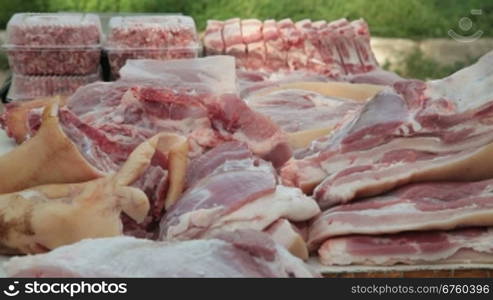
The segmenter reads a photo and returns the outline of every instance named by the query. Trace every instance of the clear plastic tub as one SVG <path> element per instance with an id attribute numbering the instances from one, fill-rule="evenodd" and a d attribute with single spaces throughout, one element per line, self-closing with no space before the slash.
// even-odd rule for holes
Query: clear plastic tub
<path id="1" fill-rule="evenodd" d="M 98 71 L 100 60 L 102 35 L 100 19 L 94 14 L 72 13 L 20 13 L 13 16 L 7 24 L 7 35 L 6 44 L 2 47 L 7 52 L 10 67 L 14 73 L 26 75 L 81 75 L 94 74 Z"/>
<path id="2" fill-rule="evenodd" d="M 200 49 L 195 23 L 191 17 L 178 15 L 156 15 L 152 16 L 138 16 L 114 17 L 110 19 L 108 29 L 108 37 L 105 49 L 107 52 L 112 74 L 115 79 L 119 70 L 125 63 L 127 59 L 158 59 L 163 60 L 185 58 L 193 58 L 198 56 Z"/>
<path id="3" fill-rule="evenodd" d="M 147 49 L 143 48 L 137 49 L 108 49 L 107 52 L 111 73 L 113 78 L 119 78 L 118 72 L 125 64 L 128 59 L 153 59 L 160 60 L 177 59 L 194 58 L 198 57 L 199 53 L 199 47 L 189 48 L 176 48 L 154 49 Z"/>
<path id="4" fill-rule="evenodd" d="M 102 79 L 99 71 L 98 73 L 84 76 L 32 76 L 16 74 L 13 75 L 11 84 L 7 98 L 12 101 L 25 100 L 29 100 L 42 97 L 48 97 L 57 95 L 68 96 L 74 93 L 79 87 Z"/>

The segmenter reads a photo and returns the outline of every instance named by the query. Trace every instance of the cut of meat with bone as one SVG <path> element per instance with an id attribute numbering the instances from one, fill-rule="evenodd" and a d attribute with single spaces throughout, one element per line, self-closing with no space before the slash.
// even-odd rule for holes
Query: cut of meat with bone
<path id="1" fill-rule="evenodd" d="M 326 141 L 312 144 L 311 150 L 302 159 L 289 161 L 281 171 L 285 184 L 302 187 L 306 192 L 319 184 L 313 193 L 323 208 L 350 201 L 359 197 L 376 195 L 409 182 L 430 181 L 471 181 L 491 178 L 493 174 L 493 166 L 489 157 L 493 148 L 493 136 L 490 123 L 492 102 L 490 97 L 493 87 L 485 78 L 491 78 L 490 64 L 493 59 L 493 54 L 487 54 L 476 64 L 442 80 L 426 83 L 415 81 L 405 81 L 394 84 L 394 89 L 381 92 L 366 104 L 364 109 Z"/>
<path id="2" fill-rule="evenodd" d="M 275 171 L 268 163 L 256 158 L 247 150 L 246 146 L 234 142 L 221 144 L 196 162 L 192 162 L 190 172 L 197 168 L 199 172 L 188 177 L 188 189 L 175 205 L 170 209 L 161 223 L 161 239 L 192 239 L 211 235 L 223 230 L 252 229 L 261 231 L 280 218 L 284 218 L 294 221 L 304 221 L 310 219 L 318 213 L 319 209 L 313 199 L 303 195 L 299 189 L 286 187 L 278 185 Z"/>
<path id="3" fill-rule="evenodd" d="M 355 46 L 356 35 L 352 24 L 347 24 L 335 29 L 337 32 L 336 36 L 334 39 L 341 61 L 341 62 L 344 67 L 346 74 L 354 74 L 363 73 L 366 71 L 360 61 L 358 52 Z"/>
<path id="4" fill-rule="evenodd" d="M 363 104 L 359 102 L 328 97 L 318 93 L 299 89 L 282 89 L 266 94 L 254 95 L 245 99 L 250 107 L 259 112 L 269 117 L 283 130 L 289 133 L 288 138 L 293 149 L 302 148 L 306 147 L 312 140 L 329 133 L 340 123 L 361 108 Z"/>
<path id="5" fill-rule="evenodd" d="M 335 238 L 327 240 L 318 251 L 321 263 L 325 265 L 383 265 L 406 264 L 469 264 L 473 263 L 486 264 L 493 263 L 493 228 L 472 228 L 446 232 L 435 231 L 402 233 L 393 235 L 371 236 L 351 236 Z"/>
<path id="6" fill-rule="evenodd" d="M 12 258 L 6 265 L 7 275 L 11 277 L 293 277 L 310 277 L 317 276 L 302 261 L 294 257 L 264 234 L 250 231 L 241 231 L 222 235 L 212 239 L 177 242 L 159 242 L 129 237 L 121 237 L 98 239 L 88 239 L 72 245 L 59 248 L 47 254 Z"/>
<path id="7" fill-rule="evenodd" d="M 291 19 L 283 19 L 278 22 L 278 26 L 281 37 L 284 44 L 283 48 L 286 49 L 287 53 L 286 61 L 289 69 L 292 70 L 296 70 L 303 69 L 307 64 L 307 58 L 304 49 L 304 42 L 302 33 L 295 27 L 295 25 Z"/>
<path id="8" fill-rule="evenodd" d="M 266 56 L 266 65 L 265 67 L 269 70 L 283 70 L 287 69 L 287 62 L 286 64 L 287 55 L 286 50 L 285 52 L 283 41 L 280 34 L 279 29 L 275 20 L 264 20 L 262 31 L 265 44 Z"/>
<path id="9" fill-rule="evenodd" d="M 338 36 L 336 29 L 340 26 L 346 24 L 347 20 L 341 19 L 327 24 L 324 22 L 316 22 L 312 24 L 317 30 L 317 34 L 321 36 L 321 53 L 325 66 L 324 70 L 324 74 L 331 77 L 336 77 L 336 78 L 345 74 L 345 71 L 343 63 L 337 49 L 337 45 L 336 40 Z"/>
<path id="10" fill-rule="evenodd" d="M 304 43 L 303 42 L 304 51 L 306 58 L 306 65 L 307 69 L 312 70 L 316 72 L 322 73 L 324 68 L 324 64 L 323 59 L 321 55 L 321 43 L 318 35 L 316 29 L 312 26 L 312 22 L 307 19 L 299 21 L 295 24 L 296 27 L 302 35 Z"/>
<path id="11" fill-rule="evenodd" d="M 355 234 L 384 234 L 408 231 L 443 230 L 473 226 L 493 226 L 493 180 L 463 183 L 420 183 L 408 185 L 384 195 L 334 207 L 325 211 L 314 220 L 311 226 L 309 237 L 311 244 L 318 244 L 331 237 L 336 236 Z"/>
<path id="12" fill-rule="evenodd" d="M 371 48 L 370 43 L 370 35 L 368 25 L 363 19 L 359 19 L 351 22 L 351 26 L 352 26 L 356 36 L 354 40 L 354 46 L 358 54 L 361 64 L 363 68 L 364 72 L 372 71 L 378 68 L 378 63 Z"/>
<path id="13" fill-rule="evenodd" d="M 236 66 L 241 69 L 261 71 L 271 71 L 280 72 L 301 70 L 327 76 L 333 79 L 343 79 L 344 75 L 359 74 L 377 69 L 378 65 L 371 50 L 368 25 L 362 20 L 350 22 L 345 19 L 341 19 L 328 23 L 324 20 L 313 22 L 308 19 L 301 20 L 295 23 L 288 18 L 277 21 L 270 19 L 263 22 L 256 19 L 243 19 L 233 18 L 223 22 L 214 20 L 208 22 L 203 40 L 206 54 L 211 55 L 223 53 L 237 57 Z M 218 32 L 222 27 L 222 39 Z M 224 47 L 225 51 L 219 51 Z"/>

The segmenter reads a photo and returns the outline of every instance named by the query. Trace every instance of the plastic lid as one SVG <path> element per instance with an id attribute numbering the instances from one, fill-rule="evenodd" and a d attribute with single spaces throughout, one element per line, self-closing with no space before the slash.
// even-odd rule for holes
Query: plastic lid
<path id="1" fill-rule="evenodd" d="M 183 47 L 192 47 L 198 45 L 198 38 L 194 21 L 190 16 L 172 15 L 152 15 L 150 16 L 137 16 L 115 17 L 111 18 L 109 23 L 108 44 L 111 47 L 157 48 Z"/>
<path id="2" fill-rule="evenodd" d="M 76 13 L 17 13 L 9 21 L 7 25 L 7 45 L 10 46 L 14 45 L 19 46 L 83 46 L 100 44 L 102 37 L 101 23 L 98 16 L 94 14 Z"/>

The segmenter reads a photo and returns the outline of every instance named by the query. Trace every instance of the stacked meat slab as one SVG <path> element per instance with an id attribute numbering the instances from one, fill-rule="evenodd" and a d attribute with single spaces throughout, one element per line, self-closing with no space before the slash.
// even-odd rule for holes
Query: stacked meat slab
<path id="1" fill-rule="evenodd" d="M 350 22 L 345 19 L 341 19 L 333 22 L 302 20 L 295 23 L 290 19 L 285 19 L 278 21 L 234 18 L 224 21 L 209 20 L 206 29 L 203 40 L 206 55 L 226 54 L 235 56 L 237 60 L 237 67 L 252 70 L 284 71 L 289 70 L 305 70 L 333 77 L 338 77 L 349 74 L 355 74 L 367 72 L 376 69 L 378 65 L 371 50 L 368 26 L 364 20 L 357 20 Z"/>
<path id="2" fill-rule="evenodd" d="M 312 222 L 309 234 L 309 244 L 312 249 L 317 249 L 323 264 L 354 264 L 437 263 L 492 262 L 491 226 L 493 226 L 493 203 L 492 190 L 493 166 L 491 160 L 493 141 L 491 122 L 493 99 L 491 64 L 493 60 L 493 52 L 483 57 L 474 65 L 441 80 L 426 82 L 409 80 L 398 82 L 377 95 L 330 137 L 312 144 L 307 150 L 291 160 L 281 169 L 284 184 L 297 186 L 313 196 L 325 211 Z"/>

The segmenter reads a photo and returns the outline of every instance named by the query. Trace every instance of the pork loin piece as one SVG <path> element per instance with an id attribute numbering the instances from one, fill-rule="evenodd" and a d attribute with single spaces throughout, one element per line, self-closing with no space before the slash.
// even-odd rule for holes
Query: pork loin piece
<path id="1" fill-rule="evenodd" d="M 314 196 L 323 208 L 350 201 L 355 198 L 376 195 L 409 182 L 430 181 L 471 181 L 491 178 L 493 174 L 493 164 L 489 157 L 493 148 L 493 133 L 490 121 L 493 103 L 491 97 L 493 86 L 489 82 L 493 76 L 490 69 L 493 52 L 480 59 L 478 63 L 442 80 L 428 82 L 412 81 L 397 82 L 392 89 L 382 91 L 366 104 L 362 110 L 330 137 L 312 144 L 309 151 L 305 152 L 303 157 L 288 162 L 281 171 L 284 183 L 300 187 L 308 193 L 315 187 Z"/>
<path id="2" fill-rule="evenodd" d="M 191 162 L 187 179 L 188 188 L 183 196 L 169 210 L 160 224 L 160 239 L 191 239 L 211 236 L 218 232 L 226 230 L 231 231 L 238 229 L 253 229 L 261 231 L 280 218 L 284 218 L 294 221 L 304 221 L 310 219 L 318 213 L 319 209 L 313 199 L 303 195 L 299 189 L 278 185 L 275 171 L 270 164 L 253 156 L 245 145 L 237 142 L 224 143 Z"/>
<path id="3" fill-rule="evenodd" d="M 384 195 L 334 207 L 325 211 L 314 220 L 310 229 L 310 243 L 317 244 L 330 237 L 353 234 L 380 234 L 395 233 L 405 231 L 443 230 L 472 226 L 493 226 L 493 179 L 479 182 L 461 183 L 420 183 L 408 185 Z"/>
<path id="4" fill-rule="evenodd" d="M 493 263 L 493 230 L 489 228 L 472 228 L 446 232 L 435 231 L 402 233 L 393 235 L 371 236 L 351 236 L 329 239 L 322 245 L 318 251 L 321 263 L 325 265 L 383 265 L 406 264 L 448 264 Z"/>
<path id="5" fill-rule="evenodd" d="M 7 275 L 11 277 L 189 277 L 311 277 L 316 276 L 302 261 L 292 256 L 285 249 L 275 244 L 267 235 L 257 232 L 247 231 L 224 234 L 213 239 L 176 242 L 157 242 L 149 240 L 124 237 L 93 239 L 88 239 L 72 245 L 59 248 L 47 254 L 12 258 L 6 265 Z"/>

